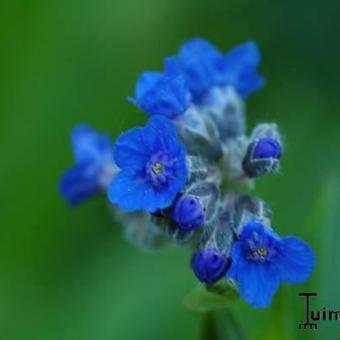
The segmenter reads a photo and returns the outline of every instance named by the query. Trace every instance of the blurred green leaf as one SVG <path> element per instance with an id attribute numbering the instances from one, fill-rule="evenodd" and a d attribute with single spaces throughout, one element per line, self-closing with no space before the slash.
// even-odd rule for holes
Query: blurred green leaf
<path id="1" fill-rule="evenodd" d="M 335 274 L 336 268 L 338 268 L 338 260 L 340 256 L 340 250 L 339 246 L 340 232 L 339 224 L 340 218 L 340 183 L 339 176 L 332 172 L 324 181 L 315 206 L 314 213 L 310 215 L 312 218 L 307 226 L 314 231 L 314 249 L 316 253 L 316 265 L 310 290 L 315 291 L 318 295 L 314 305 L 316 309 L 324 307 L 331 309 L 339 309 L 340 305 L 339 289 L 340 285 L 340 276 Z M 335 337 L 339 330 L 339 325 L 335 322 L 320 323 L 318 333 L 318 337 L 323 338 Z"/>
<path id="2" fill-rule="evenodd" d="M 209 288 L 202 284 L 198 284 L 183 300 L 184 305 L 191 310 L 196 312 L 203 313 L 224 309 L 230 306 L 237 300 L 238 296 L 237 292 L 227 283 L 220 283 L 217 285 L 215 285 Z"/>

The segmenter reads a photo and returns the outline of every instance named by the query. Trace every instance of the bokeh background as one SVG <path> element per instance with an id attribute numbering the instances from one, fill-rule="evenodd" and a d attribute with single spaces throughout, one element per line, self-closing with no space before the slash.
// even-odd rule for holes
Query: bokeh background
<path id="1" fill-rule="evenodd" d="M 296 234 L 311 243 L 317 255 L 317 265 L 312 278 L 307 284 L 293 287 L 282 287 L 271 308 L 264 310 L 255 310 L 240 300 L 232 309 L 247 339 L 337 339 L 340 323 L 327 321 L 321 323 L 317 332 L 298 330 L 298 323 L 303 317 L 302 301 L 297 294 L 302 291 L 316 291 L 319 296 L 314 306 L 340 309 L 340 267 L 339 263 L 340 217 L 340 157 L 340 86 L 339 1 L 295 0 L 278 1 L 274 0 L 142 0 L 2 0 L 0 4 L 0 234 L 0 339 L 64 340 L 199 339 L 202 318 L 187 311 L 182 305 L 182 299 L 197 282 L 188 268 L 189 252 L 185 249 L 173 248 L 150 254 L 141 252 L 124 241 L 118 225 L 113 222 L 104 197 L 92 200 L 75 210 L 70 209 L 58 195 L 57 184 L 60 173 L 73 162 L 69 142 L 69 132 L 77 122 L 86 122 L 101 130 L 109 131 L 114 138 L 123 130 L 146 121 L 146 117 L 124 99 L 133 93 L 135 82 L 141 71 L 160 68 L 164 57 L 175 53 L 182 42 L 191 37 L 202 36 L 226 50 L 241 42 L 251 39 L 257 40 L 263 54 L 262 72 L 267 79 L 267 86 L 248 100 L 249 127 L 264 120 L 278 122 L 285 136 L 286 148 L 280 175 L 259 179 L 255 192 L 271 204 L 275 212 L 274 224 L 281 234 Z"/>

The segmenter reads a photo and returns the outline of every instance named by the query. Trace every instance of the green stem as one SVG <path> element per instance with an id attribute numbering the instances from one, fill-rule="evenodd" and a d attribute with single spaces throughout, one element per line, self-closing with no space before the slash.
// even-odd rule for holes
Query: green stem
<path id="1" fill-rule="evenodd" d="M 219 340 L 218 332 L 216 322 L 214 316 L 214 312 L 209 312 L 205 314 L 204 313 L 203 320 L 201 336 L 201 340 Z"/>
<path id="2" fill-rule="evenodd" d="M 230 310 L 231 309 L 225 309 L 225 310 L 206 313 L 203 320 L 203 325 L 201 335 L 201 340 L 245 340 L 246 338 L 243 333 L 237 321 Z"/>

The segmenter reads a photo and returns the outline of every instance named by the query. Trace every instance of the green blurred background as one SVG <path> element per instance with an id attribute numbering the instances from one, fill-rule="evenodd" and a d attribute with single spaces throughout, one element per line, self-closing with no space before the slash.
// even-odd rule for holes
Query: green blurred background
<path id="1" fill-rule="evenodd" d="M 297 296 L 300 291 L 315 291 L 320 295 L 314 307 L 340 308 L 339 224 L 340 210 L 339 171 L 340 123 L 339 80 L 340 40 L 339 1 L 215 0 L 91 0 L 1 0 L 0 7 L 0 146 L 1 155 L 0 178 L 1 201 L 0 292 L 0 339 L 64 340 L 148 339 L 199 339 L 201 318 L 183 309 L 182 299 L 196 283 L 188 267 L 189 254 L 186 249 L 173 248 L 150 254 L 135 249 L 123 240 L 118 226 L 113 224 L 104 198 L 94 199 L 76 210 L 70 210 L 58 195 L 57 184 L 60 173 L 73 162 L 69 142 L 69 132 L 77 122 L 88 122 L 100 130 L 108 130 L 114 138 L 121 131 L 146 120 L 145 116 L 125 101 L 125 97 L 132 94 L 139 72 L 150 69 L 160 69 L 163 58 L 176 52 L 180 44 L 190 37 L 204 36 L 225 50 L 249 39 L 257 40 L 263 54 L 261 70 L 267 79 L 267 86 L 248 101 L 249 127 L 262 120 L 277 121 L 285 135 L 286 149 L 282 164 L 282 175 L 259 179 L 255 192 L 271 204 L 274 210 L 274 224 L 281 234 L 296 234 L 311 243 L 317 255 L 317 265 L 312 278 L 307 284 L 293 287 L 283 286 L 270 309 L 258 311 L 239 301 L 233 309 L 236 317 L 248 339 L 337 339 L 340 323 L 324 321 L 316 332 L 298 330 L 298 323 L 303 317 L 302 300 Z"/>

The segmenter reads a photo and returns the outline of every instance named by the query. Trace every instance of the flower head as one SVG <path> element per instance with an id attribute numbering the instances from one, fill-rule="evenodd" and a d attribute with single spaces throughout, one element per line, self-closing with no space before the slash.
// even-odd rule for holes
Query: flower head
<path id="1" fill-rule="evenodd" d="M 108 196 L 111 203 L 117 204 L 123 211 L 143 211 L 152 212 L 169 207 L 177 194 L 183 189 L 187 179 L 186 156 L 184 146 L 177 141 L 174 127 L 171 121 L 164 117 L 156 115 L 150 118 L 147 124 L 144 128 L 140 127 L 134 128 L 122 134 L 117 140 L 115 144 L 114 155 L 114 159 L 116 163 L 121 170 L 114 178 L 108 190 Z"/>
<path id="2" fill-rule="evenodd" d="M 115 169 L 113 158 L 112 147 L 110 139 L 107 134 L 100 134 L 87 125 L 82 124 L 75 127 L 71 134 L 71 140 L 74 156 L 76 163 L 73 167 L 69 168 L 61 177 L 59 185 L 59 189 L 62 196 L 72 205 L 77 204 L 106 188 L 114 173 Z"/>
<path id="3" fill-rule="evenodd" d="M 187 84 L 194 100 L 199 101 L 213 86 L 231 86 L 244 98 L 264 85 L 264 80 L 256 71 L 260 61 L 260 54 L 254 42 L 249 42 L 238 46 L 225 55 L 224 55 L 214 46 L 204 39 L 197 38 L 184 43 L 179 52 L 178 58 Z"/>
<path id="4" fill-rule="evenodd" d="M 200 227 L 204 224 L 205 217 L 205 213 L 203 205 L 201 201 L 197 196 L 189 195 L 181 195 L 176 201 L 173 208 L 172 213 L 172 217 L 176 223 L 177 227 L 182 230 L 187 231 L 193 230 Z"/>
<path id="5" fill-rule="evenodd" d="M 108 136 L 99 134 L 86 125 L 79 126 L 72 132 L 72 143 L 76 164 L 64 173 L 60 182 L 60 192 L 72 205 L 106 189 L 109 201 L 121 209 L 114 209 L 125 226 L 125 235 L 133 243 L 143 248 L 156 248 L 167 243 L 187 244 L 196 249 L 191 259 L 191 269 L 199 280 L 209 287 L 222 278 L 227 278 L 237 285 L 240 295 L 255 308 L 267 307 L 281 283 L 298 283 L 307 279 L 312 271 L 315 261 L 313 251 L 304 241 L 294 237 L 281 238 L 269 227 L 272 213 L 268 206 L 259 199 L 243 193 L 241 188 L 249 189 L 254 181 L 249 179 L 278 170 L 283 147 L 282 140 L 276 123 L 259 123 L 248 137 L 246 133 L 246 114 L 244 104 L 245 98 L 264 85 L 264 78 L 257 72 L 261 57 L 255 42 L 249 42 L 240 45 L 225 54 L 204 39 L 193 39 L 182 45 L 177 56 L 165 59 L 163 72 L 145 72 L 138 79 L 135 90 L 135 98 L 128 99 L 149 115 L 149 120 L 145 126 L 132 128 L 118 137 L 113 148 Z M 214 290 L 214 294 L 223 293 L 218 289 Z M 192 301 L 197 304 L 197 294 Z"/>
<path id="6" fill-rule="evenodd" d="M 189 107 L 189 95 L 184 78 L 183 77 L 174 58 L 169 58 L 165 60 L 165 72 L 145 72 L 138 79 L 135 92 L 135 99 L 129 99 L 134 103 L 142 110 L 152 115 L 156 114 L 163 115 L 171 119 L 175 118 L 183 113 Z"/>
<path id="7" fill-rule="evenodd" d="M 310 275 L 314 266 L 314 254 L 310 246 L 303 241 L 297 238 L 292 236 L 281 238 L 271 228 L 265 227 L 261 224 L 256 222 L 251 222 L 244 227 L 238 239 L 234 244 L 232 248 L 232 264 L 230 269 L 227 274 L 228 278 L 235 280 L 238 283 L 240 295 L 249 303 L 254 307 L 259 308 L 267 307 L 271 302 L 273 296 L 278 289 L 281 282 L 288 283 L 300 283 L 306 280 Z"/>
<path id="8" fill-rule="evenodd" d="M 206 283 L 211 284 L 219 280 L 223 276 L 224 276 L 230 264 L 230 262 L 225 255 L 221 253 L 216 250 L 210 249 L 203 249 L 193 254 L 191 261 L 191 267 L 194 273 L 198 279 L 202 282 Z"/>

